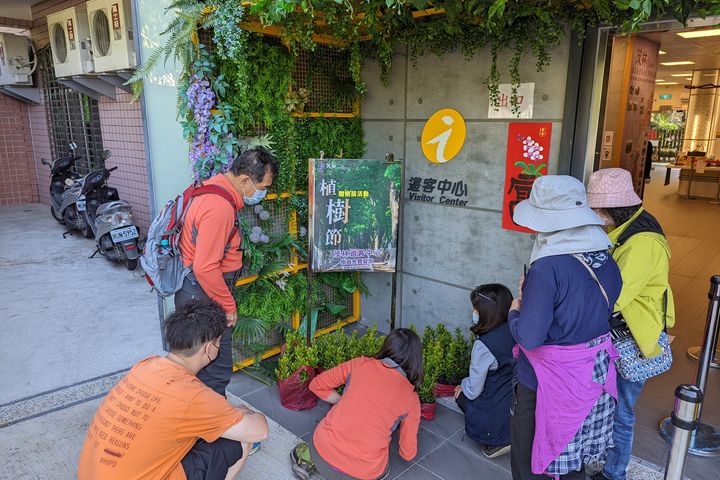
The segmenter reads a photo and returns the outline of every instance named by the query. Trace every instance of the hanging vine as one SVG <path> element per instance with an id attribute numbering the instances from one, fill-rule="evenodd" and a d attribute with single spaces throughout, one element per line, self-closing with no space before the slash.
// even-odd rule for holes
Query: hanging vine
<path id="1" fill-rule="evenodd" d="M 499 51 L 510 50 L 513 56 L 508 69 L 513 86 L 512 105 L 517 112 L 517 89 L 520 82 L 519 66 L 526 55 L 531 54 L 536 58 L 536 68 L 540 71 L 550 63 L 550 51 L 563 40 L 568 26 L 582 38 L 587 27 L 603 24 L 619 26 L 624 33 L 636 30 L 642 23 L 670 15 L 684 23 L 693 11 L 701 16 L 720 14 L 720 3 L 716 0 L 563 0 L 548 2 L 501 0 L 368 0 L 354 3 L 346 0 L 255 0 L 249 10 L 267 25 L 277 25 L 283 30 L 289 43 L 312 49 L 313 34 L 322 33 L 345 41 L 352 46 L 362 40 L 367 40 L 362 51 L 379 61 L 382 81 L 387 82 L 395 54 L 394 43 L 407 43 L 413 63 L 420 55 L 431 53 L 440 56 L 460 48 L 467 58 L 486 45 L 490 45 L 494 52 L 487 81 L 492 105 L 498 105 L 498 86 L 501 76 L 497 63 Z M 359 89 L 363 88 L 361 82 L 355 82 Z"/>

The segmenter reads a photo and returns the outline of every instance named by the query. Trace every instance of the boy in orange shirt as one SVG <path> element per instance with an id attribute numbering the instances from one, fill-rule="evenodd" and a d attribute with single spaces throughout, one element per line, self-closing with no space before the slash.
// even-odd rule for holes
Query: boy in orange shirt
<path id="1" fill-rule="evenodd" d="M 251 444 L 267 439 L 268 428 L 265 416 L 245 408 L 235 408 L 226 399 L 203 384 L 195 375 L 217 357 L 220 339 L 226 326 L 226 315 L 220 306 L 209 300 L 188 302 L 169 316 L 165 324 L 165 333 L 171 351 L 166 357 L 153 356 L 139 362 L 107 395 L 90 424 L 79 461 L 78 480 L 230 480 L 235 478 L 247 460 Z"/>

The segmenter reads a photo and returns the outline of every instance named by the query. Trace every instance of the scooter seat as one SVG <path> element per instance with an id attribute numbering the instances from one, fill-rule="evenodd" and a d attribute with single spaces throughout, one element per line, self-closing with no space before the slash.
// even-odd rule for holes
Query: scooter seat
<path id="1" fill-rule="evenodd" d="M 105 203 L 99 206 L 97 211 L 97 215 L 101 215 L 114 213 L 119 211 L 130 210 L 132 209 L 131 205 L 126 201 L 122 200 L 118 200 Z"/>

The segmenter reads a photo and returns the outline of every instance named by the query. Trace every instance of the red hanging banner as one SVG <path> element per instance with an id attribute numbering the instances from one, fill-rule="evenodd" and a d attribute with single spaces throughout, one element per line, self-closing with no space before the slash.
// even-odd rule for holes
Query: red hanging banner
<path id="1" fill-rule="evenodd" d="M 550 151 L 552 123 L 532 123 L 518 122 L 509 124 L 508 134 L 505 183 L 503 205 L 502 227 L 506 229 L 532 233 L 532 231 L 513 222 L 512 217 L 515 207 L 519 202 L 528 198 L 533 182 L 539 177 L 547 174 L 547 167 Z"/>

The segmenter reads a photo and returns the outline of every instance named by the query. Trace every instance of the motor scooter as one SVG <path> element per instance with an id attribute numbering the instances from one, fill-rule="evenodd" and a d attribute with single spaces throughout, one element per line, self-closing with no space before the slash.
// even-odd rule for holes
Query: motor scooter
<path id="1" fill-rule="evenodd" d="M 140 254 L 138 241 L 139 237 L 139 230 L 135 224 L 131 205 L 127 201 L 120 200 L 117 189 L 106 185 L 111 173 L 118 167 L 108 168 L 101 168 L 92 172 L 85 177 L 81 192 L 85 200 L 84 218 L 86 227 L 82 232 L 88 238 L 95 238 L 97 249 L 93 256 L 98 253 L 110 261 L 124 262 L 127 270 L 136 270 Z"/>
<path id="2" fill-rule="evenodd" d="M 72 172 L 73 165 L 80 157 L 75 155 L 68 157 L 62 157 L 51 163 L 44 159 L 41 159 L 42 164 L 50 166 L 51 170 L 50 198 L 51 204 L 50 210 L 53 217 L 58 222 L 67 226 L 71 230 L 82 230 L 85 225 L 85 217 L 80 213 L 84 208 L 84 203 L 81 192 L 83 181 L 83 177 Z"/>

